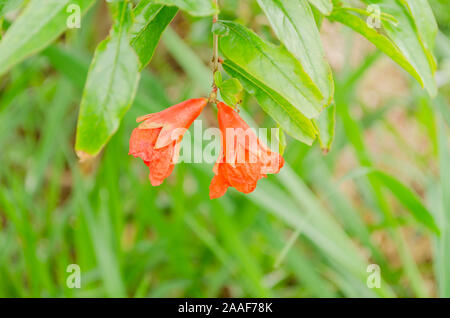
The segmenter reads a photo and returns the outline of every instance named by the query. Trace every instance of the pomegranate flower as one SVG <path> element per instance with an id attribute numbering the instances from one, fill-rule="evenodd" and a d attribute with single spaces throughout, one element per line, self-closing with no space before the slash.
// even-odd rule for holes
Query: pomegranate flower
<path id="1" fill-rule="evenodd" d="M 185 132 L 196 118 L 198 117 L 207 103 L 207 98 L 200 98 L 196 99 L 191 99 L 170 107 L 160 112 L 147 115 L 137 118 L 137 122 L 142 122 L 138 127 L 134 129 L 130 138 L 129 147 L 129 154 L 135 157 L 140 157 L 149 168 L 150 171 L 149 176 L 150 181 L 153 186 L 158 186 L 171 174 L 178 157 L 180 147 L 180 143 Z"/>
<path id="2" fill-rule="evenodd" d="M 222 145 L 221 152 L 213 170 L 215 174 L 210 185 L 210 199 L 222 197 L 230 186 L 235 188 L 239 191 L 245 193 L 251 193 L 256 187 L 257 181 L 269 174 L 278 173 L 284 164 L 284 159 L 277 153 L 271 151 L 256 135 L 237 113 L 230 107 L 225 104 L 220 102 L 218 105 L 218 121 L 222 136 Z"/>

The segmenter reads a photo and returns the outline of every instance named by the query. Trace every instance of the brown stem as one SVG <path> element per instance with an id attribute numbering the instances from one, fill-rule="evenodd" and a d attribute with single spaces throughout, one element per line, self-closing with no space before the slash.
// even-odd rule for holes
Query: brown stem
<path id="1" fill-rule="evenodd" d="M 217 103 L 217 87 L 214 80 L 214 76 L 215 72 L 217 72 L 219 68 L 219 58 L 218 45 L 219 37 L 217 34 L 213 34 L 213 48 L 212 67 L 213 81 L 212 86 L 212 90 L 209 97 L 209 101 L 215 103 Z M 213 24 L 217 22 L 218 20 L 218 14 L 214 14 L 213 17 Z M 214 0 L 215 5 L 217 9 L 219 9 L 218 0 Z"/>

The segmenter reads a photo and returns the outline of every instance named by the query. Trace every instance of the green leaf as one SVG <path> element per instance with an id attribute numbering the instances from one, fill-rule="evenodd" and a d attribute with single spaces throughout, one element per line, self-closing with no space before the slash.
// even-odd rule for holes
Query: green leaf
<path id="1" fill-rule="evenodd" d="M 326 61 L 318 29 L 317 29 L 311 8 L 306 0 L 258 0 L 258 3 L 265 13 L 271 24 L 277 36 L 287 49 L 291 53 L 299 60 L 305 70 L 320 90 L 326 101 L 326 105 L 330 103 L 333 97 L 334 84 L 330 67 Z"/>
<path id="2" fill-rule="evenodd" d="M 134 10 L 135 20 L 131 32 L 131 43 L 137 54 L 141 63 L 141 69 L 143 69 L 151 60 L 163 32 L 173 19 L 178 11 L 177 7 L 170 7 L 157 4 L 151 4 L 152 0 L 142 0 Z"/>
<path id="3" fill-rule="evenodd" d="M 440 231 L 435 222 L 432 214 L 428 210 L 421 202 L 417 195 L 406 186 L 395 178 L 383 172 L 379 171 L 374 171 L 370 173 L 372 173 L 384 186 L 390 190 L 393 195 L 397 198 L 402 205 L 410 211 L 415 219 L 420 223 L 424 225 L 434 232 L 439 233 Z"/>
<path id="4" fill-rule="evenodd" d="M 316 8 L 324 15 L 328 15 L 332 12 L 333 8 L 333 4 L 331 0 L 309 0 L 310 3 Z"/>
<path id="5" fill-rule="evenodd" d="M 90 67 L 81 103 L 77 129 L 76 144 L 75 148 L 80 157 L 97 155 L 118 128 L 122 118 L 132 103 L 137 89 L 139 78 L 139 61 L 133 49 L 129 43 L 129 27 L 131 23 L 131 13 L 127 2 L 120 2 L 118 6 L 116 22 L 112 29 L 109 37 L 98 45 Z"/>
<path id="6" fill-rule="evenodd" d="M 228 35 L 220 38 L 220 47 L 223 54 L 228 59 L 258 81 L 268 87 L 286 100 L 307 118 L 312 118 L 317 117 L 322 109 L 325 105 L 326 101 L 320 91 L 305 71 L 299 61 L 293 56 L 283 47 L 278 47 L 261 39 L 254 33 L 240 24 L 226 21 L 216 22 L 222 23 L 228 27 L 230 31 Z"/>
<path id="7" fill-rule="evenodd" d="M 232 78 L 225 81 L 221 84 L 221 88 L 222 90 L 232 94 L 237 94 L 241 92 L 243 88 L 241 84 L 238 79 Z"/>
<path id="8" fill-rule="evenodd" d="M 222 76 L 220 71 L 216 71 L 214 74 L 214 82 L 216 85 L 216 86 L 220 88 L 222 84 L 223 80 L 222 82 Z"/>
<path id="9" fill-rule="evenodd" d="M 175 6 L 193 16 L 210 16 L 218 13 L 218 9 L 215 4 L 213 0 L 150 0 L 151 3 L 167 5 L 168 6 Z"/>
<path id="10" fill-rule="evenodd" d="M 348 11 L 352 11 L 364 16 L 371 17 L 374 15 L 374 12 L 369 10 L 369 6 L 367 9 L 367 10 L 359 8 L 349 7 L 342 7 L 340 8 Z M 382 20 L 386 20 L 384 21 L 392 23 L 395 25 L 398 25 L 398 20 L 394 17 L 391 15 L 384 12 L 380 12 L 380 17 L 379 15 L 380 21 Z"/>
<path id="11" fill-rule="evenodd" d="M 335 132 L 336 112 L 336 105 L 333 103 L 325 109 L 320 115 L 318 119 L 314 119 L 313 121 L 318 131 L 318 138 L 320 146 L 324 153 L 328 153 L 331 147 L 332 143 L 334 139 Z"/>
<path id="12" fill-rule="evenodd" d="M 424 87 L 425 83 L 421 76 L 416 69 L 410 62 L 408 58 L 403 55 L 402 51 L 388 38 L 375 30 L 369 27 L 366 22 L 355 15 L 343 9 L 335 9 L 330 17 L 331 19 L 339 22 L 351 28 L 365 37 L 375 45 L 379 49 L 387 55 L 410 74 Z"/>
<path id="13" fill-rule="evenodd" d="M 436 61 L 433 55 L 434 44 L 438 31 L 438 27 L 437 23 L 430 6 L 427 0 L 401 0 L 408 9 L 413 19 L 417 29 L 419 36 L 425 47 L 425 51 L 427 55 L 430 65 L 432 65 L 433 74 L 436 70 Z"/>
<path id="14" fill-rule="evenodd" d="M 296 139 L 309 145 L 311 145 L 315 138 L 317 132 L 311 120 L 307 118 L 283 97 L 260 81 L 253 77 L 231 61 L 225 60 L 222 65 L 227 73 L 231 76 L 238 79 L 242 84 L 247 92 L 255 97 L 262 109 L 268 114 L 291 136 Z"/>
<path id="15" fill-rule="evenodd" d="M 67 29 L 67 20 L 71 15 L 66 11 L 69 4 L 74 4 L 79 5 L 82 13 L 86 12 L 87 10 L 95 1 L 91 0 L 31 0 L 23 12 L 8 30 L 0 43 L 0 75 L 4 74 L 12 67 L 31 55 L 35 54 L 46 47 Z"/>
<path id="16" fill-rule="evenodd" d="M 397 27 L 383 20 L 381 22 L 386 33 L 399 49 L 416 71 L 420 78 L 420 82 L 425 88 L 431 96 L 435 96 L 437 92 L 437 87 L 435 79 L 433 75 L 436 67 L 431 51 L 427 50 L 425 44 L 421 40 L 416 31 L 416 26 L 414 20 L 409 14 L 407 7 L 403 6 L 398 0 L 364 0 L 368 3 L 374 3 L 380 7 L 381 11 L 391 15 L 398 21 Z M 413 6 L 415 11 L 426 11 L 423 6 L 421 9 L 418 4 Z M 423 30 L 423 21 L 417 25 L 421 25 L 422 33 L 428 33 Z M 424 15 L 429 16 L 429 13 Z M 429 21 L 424 23 L 430 23 Z"/>
<path id="17" fill-rule="evenodd" d="M 239 103 L 239 97 L 238 97 L 242 91 L 243 88 L 241 84 L 238 79 L 234 78 L 231 78 L 221 83 L 220 88 L 219 86 L 221 95 L 225 102 L 226 103 L 230 105 L 235 105 Z"/>
<path id="18" fill-rule="evenodd" d="M 213 33 L 220 36 L 224 36 L 228 35 L 229 31 L 229 30 L 224 24 L 218 23 L 213 23 L 212 28 L 212 33 Z"/>

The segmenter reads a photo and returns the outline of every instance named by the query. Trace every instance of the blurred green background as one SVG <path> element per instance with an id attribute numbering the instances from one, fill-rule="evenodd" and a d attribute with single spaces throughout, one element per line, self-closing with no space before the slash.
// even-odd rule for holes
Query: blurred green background
<path id="1" fill-rule="evenodd" d="M 104 2 L 99 2 L 83 19 L 81 29 L 68 31 L 55 44 L 16 67 L 0 81 L 0 297 L 409 297 L 450 297 L 450 83 L 450 7 L 447 1 L 433 0 L 432 4 L 441 30 L 436 41 L 439 93 L 432 101 L 415 81 L 362 37 L 340 25 L 324 21 L 321 29 L 322 41 L 335 76 L 337 115 L 336 138 L 331 151 L 324 156 L 316 143 L 311 148 L 289 138 L 284 155 L 287 163 L 280 173 L 260 181 L 256 191 L 249 195 L 243 195 L 232 189 L 222 199 L 209 200 L 208 187 L 213 174 L 211 164 L 179 164 L 161 187 L 151 187 L 146 166 L 139 160 L 128 156 L 128 140 L 138 116 L 161 110 L 185 99 L 208 95 L 210 90 L 211 22 L 207 19 L 195 19 L 180 12 L 165 33 L 148 70 L 144 71 L 137 97 L 120 128 L 97 160 L 79 164 L 73 149 L 78 107 L 92 53 L 98 42 L 106 36 L 110 26 L 109 13 Z M 222 3 L 221 18 L 238 19 L 266 39 L 276 42 L 267 20 L 254 1 L 227 0 Z M 275 126 L 250 96 L 245 95 L 242 107 L 256 125 L 269 128 Z M 432 213 L 441 231 L 440 235 L 433 234 L 412 216 L 422 208 L 415 200 L 419 199 Z M 70 289 L 66 284 L 68 264 L 79 264 L 81 271 L 81 289 Z M 367 288 L 368 264 L 380 265 L 382 280 L 380 288 Z M 201 118 L 212 126 L 217 126 L 214 109 L 208 106 Z M 396 178 L 382 181 L 371 174 L 372 168 L 384 171 Z M 399 181 L 413 190 L 407 191 L 398 185 Z"/>

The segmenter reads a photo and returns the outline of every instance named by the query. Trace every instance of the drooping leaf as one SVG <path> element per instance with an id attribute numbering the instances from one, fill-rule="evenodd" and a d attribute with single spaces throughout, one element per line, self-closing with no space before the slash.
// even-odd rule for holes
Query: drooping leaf
<path id="1" fill-rule="evenodd" d="M 381 22 L 386 33 L 399 49 L 416 71 L 420 78 L 420 82 L 425 88 L 431 96 L 435 96 L 437 92 L 437 87 L 435 79 L 433 75 L 436 66 L 431 51 L 428 50 L 425 43 L 431 43 L 431 39 L 424 43 L 416 31 L 416 25 L 410 14 L 407 6 L 402 4 L 399 0 L 364 0 L 370 4 L 375 4 L 379 6 L 381 11 L 391 15 L 398 21 L 398 26 L 383 20 Z M 420 8 L 419 4 L 412 6 L 410 4 L 409 8 L 413 8 L 416 15 L 420 14 L 416 11 L 422 11 L 424 15 L 429 16 L 424 7 Z M 430 32 L 428 26 L 424 32 L 423 22 L 418 22 L 417 27 L 422 34 L 428 34 Z M 430 29 L 434 29 L 431 25 Z M 429 21 L 424 23 L 430 23 Z M 421 17 L 418 21 L 422 19 Z"/>
<path id="2" fill-rule="evenodd" d="M 416 26 L 419 36 L 425 47 L 425 51 L 429 60 L 430 65 L 432 65 L 432 71 L 435 72 L 436 68 L 436 61 L 433 55 L 434 42 L 438 32 L 438 27 L 437 23 L 430 6 L 427 0 L 401 0 L 407 6 Z"/>
<path id="3" fill-rule="evenodd" d="M 36 53 L 46 47 L 58 37 L 63 31 L 67 29 L 67 20 L 71 14 L 66 11 L 69 4 L 79 5 L 82 14 L 96 1 L 94 0 L 31 0 L 23 12 L 12 25 L 8 30 L 0 43 L 0 75 L 4 74 L 12 67 L 31 55 Z"/>
<path id="4" fill-rule="evenodd" d="M 319 32 L 316 26 L 313 14 L 307 0 L 258 0 L 258 3 L 265 13 L 271 24 L 277 36 L 284 45 L 300 62 L 307 73 L 318 87 L 326 100 L 326 104 L 330 103 L 333 95 L 334 85 L 332 77 L 331 69 L 326 60 L 322 46 Z"/>
<path id="5" fill-rule="evenodd" d="M 129 31 L 131 23 L 131 12 L 126 1 L 117 4 L 116 21 L 108 38 L 99 44 L 97 48 L 89 70 L 82 98 L 78 120 L 76 142 L 75 148 L 80 158 L 97 155 L 118 128 L 122 118 L 132 103 L 137 89 L 139 77 L 139 60 L 129 42 Z"/>
<path id="6" fill-rule="evenodd" d="M 420 223 L 424 225 L 435 233 L 439 233 L 440 231 L 436 224 L 433 216 L 428 210 L 421 202 L 415 193 L 402 183 L 395 178 L 383 172 L 379 171 L 374 171 L 370 173 L 372 173 L 386 188 L 390 190 L 393 195 L 398 199 L 400 203 L 410 211 L 415 219 Z"/>
<path id="7" fill-rule="evenodd" d="M 324 19 L 324 15 L 315 7 L 314 6 L 310 6 L 314 17 L 315 22 L 319 30 L 320 30 L 321 27 Z"/>
<path id="8" fill-rule="evenodd" d="M 310 3 L 319 10 L 322 14 L 327 15 L 328 15 L 332 12 L 333 8 L 333 5 L 332 0 L 309 0 Z"/>
<path id="9" fill-rule="evenodd" d="M 326 61 L 319 34 L 311 8 L 306 0 L 258 0 L 259 5 L 263 9 L 271 24 L 277 36 L 284 45 L 300 62 L 305 70 L 317 86 L 328 103 L 332 102 L 334 90 L 334 84 L 330 67 Z M 324 152 L 328 152 L 332 142 L 334 133 L 334 106 L 328 106 L 320 115 L 318 119 L 316 119 L 320 145 Z"/>
<path id="10" fill-rule="evenodd" d="M 335 9 L 330 17 L 331 19 L 339 22 L 351 28 L 365 37 L 383 52 L 414 77 L 423 87 L 426 84 L 414 66 L 410 62 L 408 58 L 404 56 L 400 49 L 388 38 L 375 30 L 369 27 L 366 22 L 355 15 L 343 9 Z"/>
<path id="11" fill-rule="evenodd" d="M 307 74 L 298 60 L 283 47 L 278 47 L 270 43 L 264 41 L 253 32 L 241 25 L 237 23 L 226 21 L 221 21 L 229 30 L 228 35 L 220 37 L 220 48 L 224 56 L 251 76 L 268 87 L 286 100 L 307 118 L 312 118 L 317 117 L 326 103 L 325 99 L 318 88 Z"/>
<path id="12" fill-rule="evenodd" d="M 151 4 L 152 0 L 142 0 L 134 10 L 134 15 L 135 19 L 132 28 L 131 44 L 135 50 L 141 63 L 141 69 L 145 67 L 151 60 L 163 32 L 175 16 L 178 11 L 177 7 L 172 7 L 155 4 Z"/>
<path id="13" fill-rule="evenodd" d="M 231 61 L 227 60 L 222 64 L 227 73 L 240 81 L 247 92 L 255 97 L 262 109 L 267 113 L 291 136 L 296 139 L 309 145 L 311 145 L 315 138 L 317 132 L 311 120 L 305 117 L 302 113 L 283 97 L 260 81 L 253 77 Z"/>
<path id="14" fill-rule="evenodd" d="M 335 132 L 336 112 L 336 106 L 333 102 L 332 104 L 322 111 L 318 119 L 313 119 L 314 123 L 317 127 L 318 133 L 318 138 L 320 146 L 324 153 L 326 153 L 330 150 L 332 143 L 334 139 Z"/>
<path id="15" fill-rule="evenodd" d="M 169 6 L 175 6 L 193 16 L 210 16 L 214 14 L 218 13 L 218 9 L 215 5 L 213 0 L 152 0 L 149 2 L 156 4 L 161 4 Z"/>

